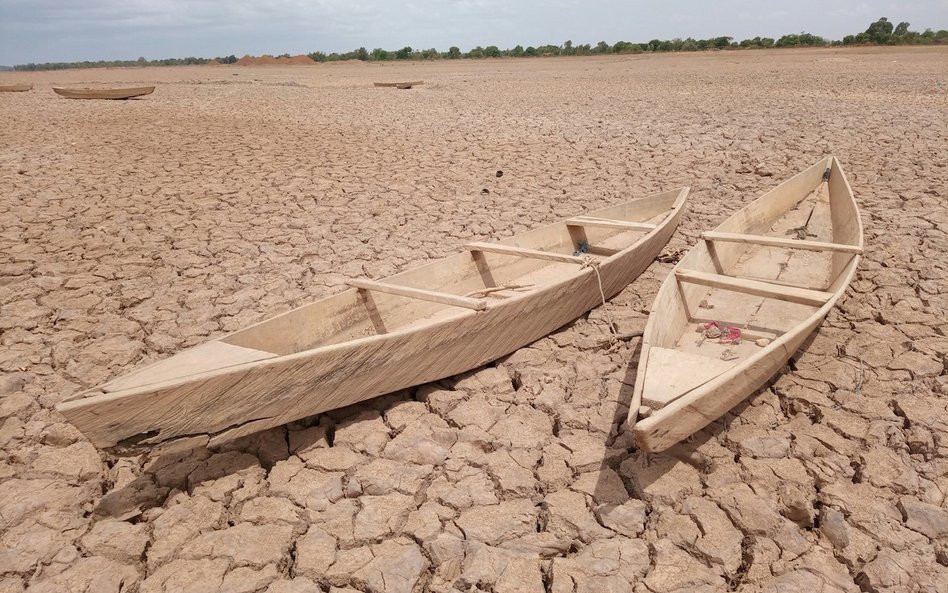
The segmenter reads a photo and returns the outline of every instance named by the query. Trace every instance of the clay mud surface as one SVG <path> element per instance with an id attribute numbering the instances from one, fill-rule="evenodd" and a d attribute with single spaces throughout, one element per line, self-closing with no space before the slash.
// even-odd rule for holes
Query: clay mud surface
<path id="1" fill-rule="evenodd" d="M 948 159 L 948 49 L 768 51 L 582 59 L 484 60 L 419 64 L 161 68 L 0 74 L 0 83 L 34 82 L 33 91 L 0 96 L 0 592 L 414 592 L 570 593 L 620 591 L 883 592 L 948 591 L 948 374 Z M 601 309 L 486 368 L 241 439 L 225 447 L 156 457 L 103 455 L 53 410 L 56 402 L 126 371 L 343 288 L 349 277 L 379 278 L 458 250 L 464 242 L 502 238 L 568 216 L 683 184 L 692 186 L 689 210 L 662 258 L 609 304 L 622 332 L 642 328 L 655 291 L 681 251 L 735 210 L 827 154 L 836 154 L 849 176 L 865 223 L 867 254 L 842 302 L 772 384 L 668 454 L 647 456 L 636 450 L 625 425 L 639 345 L 635 339 L 612 351 L 598 344 L 608 334 Z M 122 102 L 66 100 L 49 87 L 95 85 L 158 85 L 153 96 Z M 425 80 L 410 91 L 372 87 L 385 80 Z"/>

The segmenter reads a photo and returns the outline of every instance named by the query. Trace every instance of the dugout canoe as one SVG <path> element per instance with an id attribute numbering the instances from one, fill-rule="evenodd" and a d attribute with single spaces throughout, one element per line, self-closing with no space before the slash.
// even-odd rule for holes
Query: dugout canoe
<path id="1" fill-rule="evenodd" d="M 76 88 L 65 88 L 53 87 L 53 91 L 57 94 L 64 97 L 74 99 L 98 99 L 121 100 L 147 95 L 153 93 L 155 86 L 148 86 L 146 87 L 120 88 L 102 89 Z"/>
<path id="2" fill-rule="evenodd" d="M 659 452 L 673 445 L 726 413 L 777 374 L 843 294 L 854 275 L 863 250 L 863 230 L 853 193 L 836 157 L 829 156 L 796 175 L 729 217 L 714 231 L 703 233 L 700 241 L 679 262 L 657 292 L 643 336 L 629 418 L 637 443 L 646 451 Z"/>
<path id="3" fill-rule="evenodd" d="M 419 86 L 425 83 L 421 80 L 415 80 L 413 81 L 382 82 L 375 82 L 372 84 L 376 87 L 392 87 L 402 89 L 409 89 L 415 86 Z"/>
<path id="4" fill-rule="evenodd" d="M 33 88 L 33 84 L 14 84 L 12 85 L 0 85 L 0 92 L 22 92 L 29 91 Z"/>
<path id="5" fill-rule="evenodd" d="M 597 272 L 605 298 L 611 298 L 638 276 L 658 255 L 678 225 L 689 191 L 681 188 L 613 206 L 496 242 L 467 243 L 463 252 L 381 280 L 353 279 L 347 290 L 190 349 L 78 395 L 60 404 L 57 409 L 99 448 L 148 446 L 175 439 L 188 446 L 214 445 L 258 431 L 381 395 L 465 372 L 510 353 L 586 313 L 602 301 Z"/>

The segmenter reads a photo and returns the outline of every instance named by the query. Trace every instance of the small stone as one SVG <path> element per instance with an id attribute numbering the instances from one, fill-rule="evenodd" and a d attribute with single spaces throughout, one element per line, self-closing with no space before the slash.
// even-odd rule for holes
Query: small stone
<path id="1" fill-rule="evenodd" d="M 849 526 L 842 513 L 830 507 L 824 507 L 821 512 L 820 521 L 820 531 L 833 545 L 837 549 L 844 549 L 850 544 Z"/>
<path id="2" fill-rule="evenodd" d="M 765 347 L 771 343 L 771 340 L 768 338 L 760 338 L 754 341 L 754 343 L 759 347 Z"/>

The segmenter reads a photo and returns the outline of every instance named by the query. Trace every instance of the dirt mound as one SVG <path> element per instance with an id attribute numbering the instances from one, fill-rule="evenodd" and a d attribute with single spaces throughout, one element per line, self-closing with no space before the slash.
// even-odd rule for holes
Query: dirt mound
<path id="1" fill-rule="evenodd" d="M 314 65 L 318 63 L 307 55 L 298 55 L 293 57 L 285 58 L 278 58 L 279 64 L 290 65 Z"/>
<path id="2" fill-rule="evenodd" d="M 222 65 L 219 61 L 215 59 L 210 59 L 206 64 L 206 65 L 213 66 L 218 66 Z"/>

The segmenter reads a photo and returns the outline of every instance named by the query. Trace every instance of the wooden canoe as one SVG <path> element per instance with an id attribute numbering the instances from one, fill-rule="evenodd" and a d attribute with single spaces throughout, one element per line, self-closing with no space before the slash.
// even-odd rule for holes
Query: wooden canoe
<path id="1" fill-rule="evenodd" d="M 417 80 L 413 81 L 384 82 L 375 82 L 372 84 L 376 87 L 393 87 L 401 89 L 409 89 L 414 86 L 419 86 L 425 83 L 421 80 Z"/>
<path id="2" fill-rule="evenodd" d="M 122 88 L 100 89 L 78 88 L 65 88 L 53 87 L 53 91 L 57 94 L 64 97 L 74 99 L 99 99 L 122 100 L 150 94 L 155 90 L 154 86 L 146 87 Z"/>
<path id="3" fill-rule="evenodd" d="M 641 273 L 660 252 L 678 225 L 689 189 L 682 188 L 609 207 L 497 242 L 466 244 L 465 251 L 379 281 L 365 279 L 349 281 L 349 289 L 146 366 L 60 404 L 57 409 L 98 447 L 149 445 L 184 437 L 190 443 L 213 445 L 271 427 L 395 391 L 465 372 L 505 355 L 544 336 L 602 303 L 596 272 L 586 261 L 597 261 L 604 294 L 610 299 Z M 585 255 L 573 255 L 579 245 L 587 248 Z"/>
<path id="4" fill-rule="evenodd" d="M 660 452 L 714 421 L 754 392 L 777 373 L 826 316 L 852 280 L 862 252 L 863 230 L 852 191 L 838 161 L 832 155 L 783 183 L 725 220 L 715 231 L 704 233 L 700 242 L 683 257 L 658 291 L 644 332 L 629 418 L 637 443 L 646 451 Z M 736 333 L 735 327 L 742 332 L 738 343 L 728 342 Z"/>
<path id="5" fill-rule="evenodd" d="M 0 92 L 23 92 L 31 90 L 33 88 L 33 84 L 14 84 L 12 85 L 0 85 Z"/>

